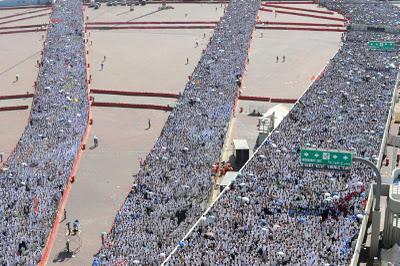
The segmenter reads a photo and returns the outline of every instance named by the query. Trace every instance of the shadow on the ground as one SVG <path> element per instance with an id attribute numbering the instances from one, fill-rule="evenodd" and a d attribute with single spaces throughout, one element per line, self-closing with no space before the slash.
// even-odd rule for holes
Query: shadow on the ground
<path id="1" fill-rule="evenodd" d="M 62 262 L 66 261 L 67 260 L 72 258 L 73 257 L 73 253 L 71 252 L 69 252 L 65 250 L 61 251 L 60 251 L 57 256 L 53 261 L 53 263 Z"/>

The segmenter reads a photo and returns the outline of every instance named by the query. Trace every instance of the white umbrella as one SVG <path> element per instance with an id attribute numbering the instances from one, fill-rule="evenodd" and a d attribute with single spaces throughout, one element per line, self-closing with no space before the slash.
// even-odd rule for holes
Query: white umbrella
<path id="1" fill-rule="evenodd" d="M 276 223 L 273 227 L 274 232 L 275 231 L 281 228 L 281 226 L 277 224 Z"/>
<path id="2" fill-rule="evenodd" d="M 242 201 L 246 203 L 249 203 L 249 198 L 247 197 L 242 197 Z"/>

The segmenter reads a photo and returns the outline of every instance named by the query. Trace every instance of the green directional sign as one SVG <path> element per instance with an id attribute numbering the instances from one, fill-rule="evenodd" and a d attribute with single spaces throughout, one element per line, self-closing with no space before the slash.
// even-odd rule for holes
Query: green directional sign
<path id="1" fill-rule="evenodd" d="M 393 42 L 387 42 L 373 41 L 369 41 L 368 44 L 369 49 L 373 50 L 386 51 L 393 51 L 395 48 L 395 43 Z"/>
<path id="2" fill-rule="evenodd" d="M 347 152 L 335 151 L 320 150 L 306 149 L 301 149 L 301 164 L 305 166 L 335 167 L 342 168 L 346 168 L 351 167 L 352 163 L 352 153 Z"/>

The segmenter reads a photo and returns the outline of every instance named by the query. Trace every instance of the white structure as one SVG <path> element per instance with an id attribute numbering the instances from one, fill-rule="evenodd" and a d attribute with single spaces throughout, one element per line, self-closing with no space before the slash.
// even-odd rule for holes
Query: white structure
<path id="1" fill-rule="evenodd" d="M 265 113 L 263 115 L 259 120 L 258 128 L 259 134 L 256 142 L 256 146 L 258 147 L 270 133 L 273 129 L 277 127 L 283 119 L 289 112 L 289 110 L 288 106 L 281 104 L 279 104 L 271 108 Z"/>
<path id="2" fill-rule="evenodd" d="M 391 248 L 396 243 L 400 243 L 400 184 L 394 184 L 390 185 L 388 198 L 387 201 L 387 207 L 385 217 L 385 223 L 383 235 L 383 244 L 385 248 Z"/>

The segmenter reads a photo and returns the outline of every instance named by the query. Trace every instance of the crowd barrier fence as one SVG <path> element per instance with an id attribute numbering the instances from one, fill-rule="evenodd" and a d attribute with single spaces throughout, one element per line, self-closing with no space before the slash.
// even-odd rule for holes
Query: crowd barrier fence
<path id="1" fill-rule="evenodd" d="M 0 27 L 0 30 L 4 30 L 17 29 L 36 28 L 46 27 L 48 25 L 46 24 L 34 24 L 32 25 L 28 25 L 14 26 Z"/>
<path id="2" fill-rule="evenodd" d="M 150 25 L 154 24 L 158 25 L 159 24 L 171 25 L 180 24 L 216 24 L 219 22 L 217 21 L 137 21 L 123 22 L 119 21 L 115 22 L 106 22 L 101 21 L 97 22 L 89 22 L 85 24 L 88 25 L 146 25 L 150 24 Z"/>
<path id="3" fill-rule="evenodd" d="M 39 12 L 48 10 L 51 8 L 45 8 L 43 9 L 35 10 L 27 12 L 19 13 L 15 14 L 2 17 L 0 17 L 0 20 L 7 19 L 7 18 L 11 18 L 19 16 L 21 16 L 25 15 Z"/>
<path id="4" fill-rule="evenodd" d="M 127 103 L 107 102 L 98 102 L 94 101 L 92 104 L 92 106 L 101 107 L 114 107 L 121 108 L 140 109 L 160 110 L 165 111 L 172 111 L 173 109 L 173 107 L 169 106 L 158 105 L 148 104 L 133 104 Z"/>
<path id="5" fill-rule="evenodd" d="M 284 14 L 298 16 L 309 17 L 321 19 L 328 20 L 337 21 L 346 22 L 349 20 L 340 18 L 324 16 L 316 15 L 301 13 L 294 12 L 288 11 L 275 10 L 276 13 L 280 14 Z M 258 10 L 269 12 L 273 12 L 273 10 L 271 9 L 261 8 Z"/>
<path id="6" fill-rule="evenodd" d="M 307 12 L 314 13 L 325 14 L 332 15 L 335 13 L 332 11 L 327 11 L 311 9 L 302 8 L 292 7 L 283 6 L 271 4 L 266 3 L 268 4 L 261 4 L 262 6 L 267 7 L 277 8 L 291 10 L 302 11 Z"/>
<path id="7" fill-rule="evenodd" d="M 29 106 L 27 105 L 19 105 L 17 106 L 12 106 L 0 107 L 0 112 L 9 111 L 24 110 L 29 109 Z"/>
<path id="8" fill-rule="evenodd" d="M 268 26 L 257 26 L 256 29 L 271 30 L 282 30 L 301 31 L 316 31 L 335 32 L 346 32 L 347 30 L 348 29 L 342 28 L 335 29 L 333 28 L 320 28 L 302 27 L 286 27 Z"/>
<path id="9" fill-rule="evenodd" d="M 41 14 L 27 17 L 11 20 L 2 22 L 0 22 L 0 25 L 8 24 L 10 23 L 26 20 L 34 18 L 36 18 L 50 15 L 52 13 L 43 13 L 45 14 Z"/>
<path id="10" fill-rule="evenodd" d="M 208 26 L 204 25 L 200 25 L 198 26 L 134 26 L 120 27 L 116 26 L 112 27 L 90 27 L 92 26 L 85 27 L 89 30 L 115 30 L 120 29 L 118 30 L 129 29 L 213 29 L 216 27 L 212 25 Z"/>
<path id="11" fill-rule="evenodd" d="M 9 31 L 0 31 L 0 35 L 12 34 L 23 33 L 40 32 L 46 31 L 46 29 L 42 29 L 38 28 L 39 29 L 25 30 Z"/>
<path id="12" fill-rule="evenodd" d="M 148 92 L 140 92 L 130 91 L 112 90 L 96 89 L 92 89 L 89 91 L 93 94 L 103 94 L 114 95 L 133 96 L 153 97 L 176 98 L 174 99 L 179 98 L 179 94 L 171 93 Z"/>
<path id="13" fill-rule="evenodd" d="M 25 94 L 6 95 L 2 95 L 0 96 L 0 100 L 18 99 L 32 98 L 35 95 L 32 93 L 27 93 Z"/>
<path id="14" fill-rule="evenodd" d="M 51 8 L 52 8 L 52 5 L 32 5 L 28 6 L 24 6 L 10 7 L 0 7 L 0 10 L 10 10 L 25 9 L 42 8 L 46 7 Z"/>
<path id="15" fill-rule="evenodd" d="M 263 25 L 283 25 L 302 26 L 306 26 L 325 27 L 345 27 L 345 25 L 343 24 L 333 24 L 319 23 L 315 23 L 297 22 L 279 22 L 265 21 L 261 21 L 256 24 Z"/>

